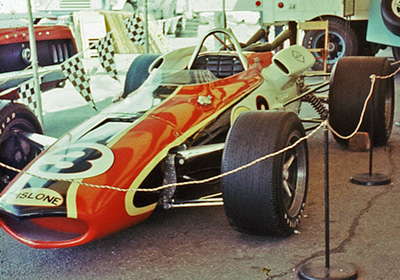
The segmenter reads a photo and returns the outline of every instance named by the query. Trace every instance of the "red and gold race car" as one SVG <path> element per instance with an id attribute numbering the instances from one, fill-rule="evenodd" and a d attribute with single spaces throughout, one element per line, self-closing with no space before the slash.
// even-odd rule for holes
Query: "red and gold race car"
<path id="1" fill-rule="evenodd" d="M 329 117 L 332 126 L 342 135 L 351 132 L 357 125 L 365 99 L 369 92 L 371 74 L 385 75 L 391 71 L 387 58 L 343 58 L 337 64 L 329 80 L 307 85 L 304 73 L 316 62 L 313 55 L 303 47 L 294 44 L 274 54 L 274 50 L 290 34 L 285 32 L 272 44 L 256 42 L 265 35 L 261 32 L 242 45 L 230 31 L 223 29 L 213 29 L 207 33 L 197 46 L 180 49 L 163 55 L 139 55 L 132 63 L 127 75 L 123 93 L 117 101 L 49 145 L 12 180 L 3 191 L 0 198 L 0 222 L 3 229 L 17 240 L 36 248 L 56 248 L 80 245 L 127 228 L 148 218 L 158 205 L 164 208 L 217 205 L 223 205 L 230 224 L 239 231 L 251 234 L 285 236 L 293 233 L 299 223 L 305 206 L 308 180 L 308 153 L 305 128 L 298 115 L 301 103 L 306 100 L 316 108 L 321 122 Z M 375 121 L 374 144 L 384 144 L 388 141 L 392 126 L 394 97 L 393 78 L 376 82 L 374 103 L 368 107 L 374 109 Z M 25 133 L 22 128 L 17 134 L 38 147 L 35 133 Z M 320 97 L 317 93 L 330 85 L 329 112 L 323 103 L 327 97 Z M 248 166 L 251 162 L 277 151 L 282 152 Z M 210 39 L 218 46 L 216 50 L 209 50 L 207 43 Z M 360 130 L 369 131 L 370 126 L 363 123 Z M 367 109 L 366 117 L 367 124 L 372 109 Z M 346 140 L 337 139 L 345 145 Z"/>

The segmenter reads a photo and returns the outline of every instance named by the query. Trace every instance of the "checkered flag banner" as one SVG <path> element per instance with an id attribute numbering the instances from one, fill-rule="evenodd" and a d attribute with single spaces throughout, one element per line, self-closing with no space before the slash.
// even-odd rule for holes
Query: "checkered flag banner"
<path id="1" fill-rule="evenodd" d="M 144 24 L 138 13 L 134 13 L 131 17 L 124 21 L 126 29 L 127 29 L 128 36 L 132 42 L 138 45 L 144 45 L 145 43 L 145 35 Z"/>
<path id="2" fill-rule="evenodd" d="M 82 62 L 80 56 L 83 54 L 79 54 L 70 58 L 70 59 L 61 64 L 62 71 L 67 77 L 74 87 L 87 102 L 92 103 L 92 107 L 96 110 L 96 106 L 92 97 L 91 92 L 90 85 L 89 83 L 90 79 L 85 70 Z"/>
<path id="3" fill-rule="evenodd" d="M 113 47 L 114 42 L 111 36 L 112 31 L 106 34 L 106 36 L 99 40 L 97 44 L 98 54 L 100 62 L 100 63 L 107 73 L 114 79 L 118 81 L 119 81 L 118 77 L 117 76 L 118 72 L 117 71 L 115 62 L 114 57 L 115 52 L 114 51 L 114 45 Z"/>
<path id="4" fill-rule="evenodd" d="M 40 112 L 37 98 L 41 98 L 37 95 L 35 95 L 35 86 L 34 79 L 29 79 L 28 81 L 24 82 L 18 86 L 17 91 L 20 97 L 19 100 L 22 103 L 28 106 L 34 113 L 37 117 L 40 117 Z"/>

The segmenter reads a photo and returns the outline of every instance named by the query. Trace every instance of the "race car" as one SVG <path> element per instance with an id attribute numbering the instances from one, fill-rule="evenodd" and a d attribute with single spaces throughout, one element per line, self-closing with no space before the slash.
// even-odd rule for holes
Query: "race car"
<path id="1" fill-rule="evenodd" d="M 0 222 L 3 229 L 17 240 L 36 248 L 60 248 L 80 245 L 111 234 L 147 219 L 158 205 L 164 208 L 223 205 L 228 219 L 233 228 L 249 234 L 286 236 L 294 232 L 300 221 L 305 206 L 308 182 L 308 147 L 305 138 L 307 130 L 298 116 L 301 104 L 305 99 L 316 108 L 319 118 L 306 121 L 321 122 L 329 117 L 331 124 L 339 133 L 346 134 L 357 126 L 365 99 L 369 92 L 371 74 L 386 75 L 392 70 L 386 58 L 344 58 L 338 62 L 330 80 L 307 85 L 304 74 L 315 62 L 313 55 L 302 46 L 292 45 L 276 53 L 272 51 L 290 36 L 290 31 L 282 33 L 274 43 L 256 43 L 264 35 L 262 30 L 242 45 L 227 29 L 213 29 L 206 34 L 197 46 L 175 50 L 163 55 L 148 54 L 139 56 L 133 61 L 127 74 L 123 93 L 116 102 L 53 142 L 42 145 L 43 151 L 5 187 L 0 198 Z M 370 132 L 369 119 L 374 110 L 374 143 L 382 145 L 388 141 L 393 120 L 394 89 L 393 78 L 376 81 L 374 102 L 369 106 L 360 130 Z M 20 129 L 15 134 L 39 146 L 41 141 L 35 140 L 35 134 Z M 323 103 L 326 97 L 316 95 L 330 85 L 329 112 Z M 259 158 L 278 151 L 282 152 L 248 167 L 244 166 Z M 217 50 L 209 50 L 209 40 L 217 43 Z M 337 139 L 345 145 L 345 140 Z"/>
<path id="2" fill-rule="evenodd" d="M 18 89 L 20 85 L 33 78 L 33 71 L 31 67 L 31 53 L 28 27 L 10 27 L 0 29 L 0 144 L 1 150 L 0 157 L 0 161 L 18 168 L 22 168 L 38 154 L 40 150 L 30 144 L 23 139 L 16 137 L 14 130 L 21 130 L 32 133 L 44 133 L 39 121 L 32 111 L 24 104 L 16 103 L 21 97 Z M 59 65 L 70 57 L 76 54 L 77 50 L 74 38 L 68 26 L 58 25 L 44 25 L 40 26 L 36 25 L 34 31 L 36 43 L 38 62 L 38 74 L 41 81 L 40 88 L 42 92 L 50 90 L 57 87 L 63 87 L 67 78 L 62 72 Z M 15 175 L 15 173 L 5 168 L 0 168 L 0 190 L 4 188 Z"/>

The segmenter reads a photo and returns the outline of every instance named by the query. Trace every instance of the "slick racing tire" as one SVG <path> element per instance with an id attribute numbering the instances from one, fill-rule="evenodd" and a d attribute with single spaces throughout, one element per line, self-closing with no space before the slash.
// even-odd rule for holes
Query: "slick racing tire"
<path id="1" fill-rule="evenodd" d="M 150 66 L 160 55 L 158 54 L 143 54 L 145 55 L 140 55 L 134 59 L 130 66 L 128 71 L 126 77 L 122 98 L 125 98 L 131 93 L 141 86 L 147 78 L 148 78 L 149 74 L 148 70 Z"/>
<path id="2" fill-rule="evenodd" d="M 306 198 L 308 179 L 308 150 L 306 141 L 302 141 L 294 148 L 222 178 L 222 193 L 226 215 L 231 226 L 241 232 L 257 235 L 282 236 L 290 235 L 299 224 L 304 207 Z M 227 172 L 244 165 L 254 160 L 282 149 L 294 143 L 305 135 L 303 126 L 297 115 L 291 112 L 246 112 L 239 115 L 232 127 L 228 135 L 222 161 L 222 173 Z"/>
<path id="3" fill-rule="evenodd" d="M 16 103 L 10 103 L 3 107 L 0 111 L 0 162 L 4 163 L 10 166 L 20 169 L 23 168 L 41 151 L 22 137 L 17 134 L 17 131 L 36 133 L 43 133 L 42 127 L 34 114 L 24 105 Z M 5 187 L 12 178 L 15 177 L 16 173 L 5 168 L 1 167 L 0 170 L 0 190 Z"/>
<path id="4" fill-rule="evenodd" d="M 333 18 L 329 18 L 329 48 L 327 60 L 328 71 L 331 71 L 332 67 L 341 57 L 346 56 L 353 56 L 357 55 L 358 49 L 358 44 L 357 37 L 354 31 L 348 26 L 344 20 Z M 303 46 L 307 48 L 323 48 L 324 44 L 325 36 L 325 32 L 318 30 L 316 31 L 306 31 L 303 41 Z M 314 70 L 323 70 L 323 59 L 317 59 L 315 64 L 313 67 Z M 317 52 L 315 55 L 316 57 L 321 56 Z"/>
<path id="5" fill-rule="evenodd" d="M 329 123 L 336 132 L 343 136 L 347 136 L 353 133 L 359 122 L 364 104 L 371 88 L 371 75 L 386 76 L 391 73 L 391 66 L 388 60 L 383 57 L 346 57 L 339 60 L 333 72 L 330 84 L 329 101 Z M 373 95 L 369 101 L 366 112 L 359 131 L 371 134 L 372 130 L 371 125 L 372 116 L 374 120 L 373 131 L 373 144 L 378 146 L 386 144 L 390 136 L 392 130 L 394 111 L 394 82 L 393 77 L 385 79 L 376 79 Z M 347 145 L 348 141 L 333 135 L 339 143 Z"/>
<path id="6" fill-rule="evenodd" d="M 382 0 L 381 5 L 381 13 L 383 21 L 388 30 L 394 34 L 398 36 L 400 36 L 400 0 Z"/>

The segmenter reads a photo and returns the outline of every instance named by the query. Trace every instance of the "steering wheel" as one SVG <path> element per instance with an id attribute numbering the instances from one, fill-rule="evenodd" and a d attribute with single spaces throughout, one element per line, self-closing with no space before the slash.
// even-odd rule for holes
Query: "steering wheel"
<path id="1" fill-rule="evenodd" d="M 237 39 L 233 34 L 233 33 L 225 29 L 221 28 L 217 28 L 211 30 L 205 34 L 203 38 L 198 45 L 193 53 L 188 65 L 188 69 L 191 69 L 199 54 L 205 42 L 208 38 L 212 36 L 216 38 L 224 47 L 225 48 L 231 51 L 236 53 L 245 71 L 248 69 L 248 63 L 244 55 L 241 47 L 240 44 Z M 229 41 L 229 44 L 227 44 L 216 35 L 221 34 Z"/>

